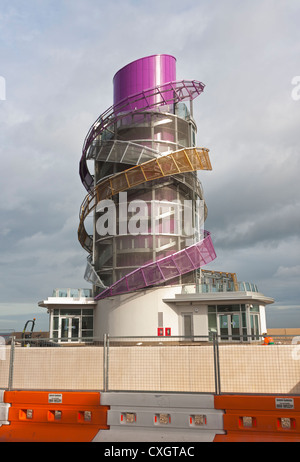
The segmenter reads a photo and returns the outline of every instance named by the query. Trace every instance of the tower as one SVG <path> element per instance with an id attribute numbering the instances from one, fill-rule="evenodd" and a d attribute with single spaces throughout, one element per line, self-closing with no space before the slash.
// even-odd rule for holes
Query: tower
<path id="1" fill-rule="evenodd" d="M 203 92 L 205 84 L 195 80 L 176 80 L 176 59 L 169 55 L 151 55 L 132 62 L 116 72 L 113 81 L 113 104 L 97 118 L 85 138 L 79 168 L 80 177 L 87 193 L 81 206 L 78 233 L 79 242 L 88 253 L 85 279 L 93 284 L 93 329 L 93 336 L 101 339 L 105 333 L 114 336 L 195 335 L 206 336 L 216 331 L 224 341 L 235 337 L 241 340 L 255 339 L 257 335 L 265 330 L 265 305 L 274 302 L 259 292 L 254 284 L 238 282 L 235 273 L 213 271 L 202 268 L 216 258 L 210 234 L 204 227 L 207 211 L 199 176 L 212 169 L 208 149 L 196 146 L 197 127 L 193 115 L 193 100 Z M 59 334 L 62 323 L 57 320 L 58 329 L 51 328 L 51 332 Z M 65 316 L 64 310 L 60 307 L 59 316 Z"/>
<path id="2" fill-rule="evenodd" d="M 80 222 L 78 233 L 80 243 L 89 252 L 86 278 L 94 284 L 97 298 L 134 291 L 138 289 L 155 285 L 197 282 L 200 267 L 214 259 L 215 254 L 209 232 L 201 233 L 201 224 L 207 213 L 201 184 L 197 176 L 198 170 L 212 170 L 207 149 L 195 147 L 197 129 L 192 112 L 192 100 L 202 93 L 205 85 L 197 81 L 176 81 L 176 59 L 169 55 L 153 55 L 133 62 L 118 71 L 113 79 L 114 93 L 113 105 L 98 118 L 91 128 L 85 140 L 80 166 L 81 179 L 88 193 L 81 207 Z M 112 219 L 116 222 L 111 233 L 105 234 L 104 218 L 103 211 L 113 201 Z M 93 235 L 89 235 L 85 227 L 85 220 L 93 211 L 94 215 Z M 189 224 L 193 230 L 193 235 L 187 236 L 186 232 L 188 212 L 183 207 L 190 207 Z M 94 176 L 88 171 L 87 160 L 94 160 Z M 138 218 L 139 226 L 134 227 L 135 233 L 130 232 L 130 222 L 136 224 Z M 133 217 L 138 209 L 138 217 Z"/>

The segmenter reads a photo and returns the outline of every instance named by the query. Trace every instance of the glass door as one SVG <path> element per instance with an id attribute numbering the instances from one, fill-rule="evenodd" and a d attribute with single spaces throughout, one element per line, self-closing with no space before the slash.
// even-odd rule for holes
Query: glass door
<path id="1" fill-rule="evenodd" d="M 231 319 L 230 318 L 231 326 L 231 330 L 232 340 L 240 340 L 240 326 L 241 328 L 240 321 L 240 315 L 238 314 L 232 314 L 230 315 Z"/>
<path id="2" fill-rule="evenodd" d="M 241 340 L 241 325 L 240 314 L 232 313 L 227 313 L 225 314 L 218 314 L 218 333 L 220 336 L 221 340 Z"/>
<path id="3" fill-rule="evenodd" d="M 60 333 L 61 341 L 64 342 L 78 341 L 80 324 L 80 319 L 81 318 L 77 317 L 65 316 L 67 317 L 61 317 L 60 320 Z"/>
<path id="4" fill-rule="evenodd" d="M 218 315 L 219 327 L 219 335 L 221 336 L 221 340 L 228 340 L 229 338 L 230 333 L 229 332 L 229 327 L 230 323 L 229 316 L 228 314 L 220 314 L 222 315 Z"/>

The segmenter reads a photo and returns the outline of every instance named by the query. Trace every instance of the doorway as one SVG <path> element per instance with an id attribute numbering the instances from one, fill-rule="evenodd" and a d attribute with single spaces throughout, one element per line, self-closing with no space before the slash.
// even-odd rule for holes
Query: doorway
<path id="1" fill-rule="evenodd" d="M 184 337 L 189 337 L 189 338 L 193 337 L 193 315 L 190 313 L 185 313 L 181 316 L 183 316 L 183 333 Z"/>
<path id="2" fill-rule="evenodd" d="M 80 317 L 66 316 L 60 318 L 60 337 L 62 342 L 78 342 L 79 338 L 78 340 L 80 329 Z"/>
<path id="3" fill-rule="evenodd" d="M 241 341 L 241 323 L 240 314 L 234 313 L 227 313 L 225 314 L 219 314 L 217 318 L 218 322 L 218 333 L 220 336 L 221 340 L 232 340 Z"/>

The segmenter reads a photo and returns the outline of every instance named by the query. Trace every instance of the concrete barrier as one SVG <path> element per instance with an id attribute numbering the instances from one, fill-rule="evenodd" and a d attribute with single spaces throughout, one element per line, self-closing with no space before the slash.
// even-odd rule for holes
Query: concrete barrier
<path id="1" fill-rule="evenodd" d="M 217 434 L 223 434 L 223 411 L 214 409 L 214 395 L 174 393 L 136 393 L 108 392 L 101 394 L 101 404 L 109 407 L 107 422 L 110 427 L 108 431 L 101 432 L 93 439 L 98 442 L 153 441 L 175 441 L 180 442 L 191 441 L 212 442 Z"/>

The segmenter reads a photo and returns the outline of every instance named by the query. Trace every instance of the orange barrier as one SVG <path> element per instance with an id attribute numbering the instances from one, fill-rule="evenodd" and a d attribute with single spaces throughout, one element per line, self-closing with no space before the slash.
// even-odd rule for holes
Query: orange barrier
<path id="1" fill-rule="evenodd" d="M 262 442 L 275 442 L 273 443 L 280 442 L 290 442 L 290 443 L 294 442 L 296 443 L 300 441 L 298 437 L 286 435 L 284 436 L 277 435 L 273 433 L 263 433 L 235 432 L 228 432 L 227 434 L 221 435 L 216 435 L 213 442 L 255 442 L 253 443 Z"/>
<path id="2" fill-rule="evenodd" d="M 110 407 L 100 405 L 100 393 L 96 392 L 46 392 L 24 391 L 13 391 L 4 393 L 4 402 L 10 404 L 8 417 L 9 425 L 2 425 L 0 428 L 0 441 L 7 442 L 90 442 L 97 434 L 101 430 L 105 430 L 109 429 L 107 422 L 107 412 Z"/>
<path id="3" fill-rule="evenodd" d="M 241 409 L 269 411 L 275 411 L 280 408 L 279 406 L 281 405 L 281 410 L 284 405 L 288 408 L 293 404 L 293 412 L 300 412 L 300 396 L 284 395 L 285 396 L 277 395 L 234 395 L 215 395 L 214 399 L 215 409 L 223 409 L 237 410 Z"/>
<path id="4" fill-rule="evenodd" d="M 223 420 L 224 424 L 225 435 L 217 435 L 214 442 L 251 442 L 300 442 L 300 396 L 268 396 L 220 395 L 215 397 L 215 408 L 224 410 Z"/>

